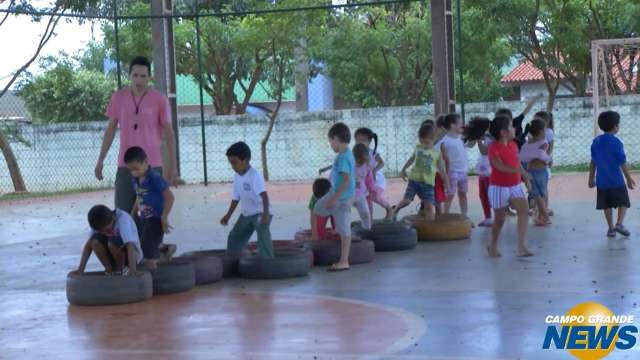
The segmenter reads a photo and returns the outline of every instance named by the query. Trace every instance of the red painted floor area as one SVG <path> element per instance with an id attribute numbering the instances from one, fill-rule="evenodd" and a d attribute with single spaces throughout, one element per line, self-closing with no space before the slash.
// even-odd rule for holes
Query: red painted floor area
<path id="1" fill-rule="evenodd" d="M 199 288 L 187 293 L 154 297 L 150 301 L 120 306 L 92 307 L 69 306 L 64 297 L 35 294 L 21 298 L 0 296 L 3 305 L 0 347 L 2 351 L 0 358 L 15 359 L 37 358 L 46 355 L 63 358 L 119 359 L 124 358 L 159 358 L 188 359 L 204 357 L 210 358 L 271 359 L 340 355 L 384 355 L 408 347 L 413 340 L 422 336 L 424 327 L 413 315 L 392 309 L 345 299 L 260 292 L 240 292 L 210 288 Z M 49 317 L 39 316 L 41 308 L 46 308 Z"/>

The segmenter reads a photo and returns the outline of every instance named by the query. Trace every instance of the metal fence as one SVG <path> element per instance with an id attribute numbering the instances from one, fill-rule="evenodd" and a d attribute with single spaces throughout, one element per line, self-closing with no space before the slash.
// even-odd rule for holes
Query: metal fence
<path id="1" fill-rule="evenodd" d="M 379 151 L 387 163 L 384 172 L 389 176 L 396 176 L 416 142 L 418 124 L 433 115 L 431 88 L 429 16 L 425 1 L 382 1 L 367 5 L 321 6 L 302 0 L 282 3 L 303 6 L 303 10 L 264 9 L 255 12 L 231 8 L 205 9 L 206 2 L 199 1 L 200 10 L 195 13 L 193 1 L 175 2 L 172 20 L 175 43 L 177 124 L 181 178 L 188 183 L 228 181 L 234 177 L 223 152 L 232 142 L 246 141 L 252 149 L 254 166 L 261 168 L 260 144 L 281 94 L 281 103 L 267 150 L 271 180 L 307 180 L 316 177 L 318 169 L 330 164 L 333 155 L 326 139 L 327 130 L 334 122 L 343 121 L 353 129 L 367 126 L 380 135 Z M 8 139 L 29 191 L 52 192 L 109 187 L 115 179 L 118 135 L 105 162 L 104 181 L 95 180 L 93 173 L 106 125 L 102 118 L 84 118 L 80 121 L 48 123 L 34 117 L 17 87 L 0 98 L 0 127 Z M 152 56 L 152 22 L 145 2 L 120 1 L 92 15 L 83 14 L 82 18 L 102 30 L 103 38 L 93 55 L 74 60 L 73 71 L 92 66 L 106 78 L 118 79 L 125 87 L 127 83 L 127 63 L 136 55 Z M 555 166 L 582 166 L 588 162 L 592 129 L 591 102 L 590 98 L 559 98 L 554 107 L 556 122 Z M 640 109 L 640 96 L 622 96 L 611 105 L 623 115 L 622 136 L 632 162 L 640 158 L 640 130 L 631 119 Z M 476 102 L 463 99 L 467 119 L 475 115 L 489 116 L 499 107 L 510 107 L 516 115 L 525 105 L 521 102 Z M 0 195 L 14 190 L 5 163 L 0 163 Z M 398 24 L 392 15 L 400 11 L 413 21 Z M 470 168 L 474 168 L 477 150 L 469 148 Z M 541 103 L 535 106 L 527 120 L 545 105 Z M 388 33 L 379 29 L 385 26 L 398 26 Z M 277 61 L 281 61 L 283 76 L 279 77 Z M 309 35 L 309 28 L 321 33 Z M 57 38 L 65 38 L 65 32 L 59 32 Z M 11 31 L 7 24 L 0 31 Z M 276 90 L 281 79 L 282 91 Z M 29 17 L 34 14 L 11 15 Z"/>

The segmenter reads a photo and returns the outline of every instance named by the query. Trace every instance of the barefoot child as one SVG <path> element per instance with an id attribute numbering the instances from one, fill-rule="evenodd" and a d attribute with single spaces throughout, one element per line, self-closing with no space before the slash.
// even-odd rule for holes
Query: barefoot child
<path id="1" fill-rule="evenodd" d="M 377 151 L 378 141 L 378 135 L 368 128 L 360 128 L 356 130 L 355 135 L 356 144 L 365 144 L 369 152 L 369 165 L 372 170 L 373 182 L 367 189 L 369 193 L 367 197 L 368 204 L 370 211 L 372 217 L 373 215 L 373 208 L 372 204 L 375 203 L 379 205 L 385 209 L 385 219 L 389 219 L 391 214 L 391 206 L 383 196 L 386 184 L 384 175 L 381 170 L 384 166 L 384 161 Z M 374 149 L 370 148 L 372 140 L 374 143 Z"/>
<path id="2" fill-rule="evenodd" d="M 616 232 L 626 237 L 630 236 L 630 232 L 625 227 L 623 223 L 627 209 L 630 208 L 630 203 L 627 188 L 634 189 L 635 183 L 628 170 L 623 143 L 614 135 L 619 131 L 620 121 L 620 115 L 613 111 L 605 111 L 598 116 L 598 125 L 604 133 L 593 140 L 591 148 L 591 159 L 589 177 L 589 188 L 597 187 L 597 210 L 603 210 L 608 226 L 607 237 L 616 237 Z M 618 208 L 617 220 L 614 227 L 612 209 Z"/>
<path id="3" fill-rule="evenodd" d="M 370 167 L 369 156 L 369 150 L 367 146 L 363 144 L 356 144 L 352 150 L 356 164 L 356 170 L 355 193 L 354 206 L 357 210 L 361 220 L 361 225 L 363 229 L 370 230 L 372 225 L 372 217 L 367 199 L 368 189 L 373 187 L 373 181 L 372 168 Z"/>
<path id="4" fill-rule="evenodd" d="M 269 226 L 272 218 L 270 202 L 265 186 L 263 176 L 254 168 L 250 166 L 251 151 L 248 145 L 241 141 L 230 146 L 227 150 L 226 155 L 231 166 L 235 173 L 232 200 L 227 214 L 221 219 L 220 223 L 226 226 L 239 203 L 241 207 L 241 214 L 228 236 L 227 245 L 227 253 L 234 257 L 239 256 L 242 250 L 247 244 L 255 231 L 257 235 L 257 247 L 261 256 L 265 258 L 273 258 L 274 256 Z"/>
<path id="5" fill-rule="evenodd" d="M 520 151 L 520 159 L 525 167 L 530 178 L 531 178 L 530 185 L 529 199 L 533 201 L 537 208 L 537 215 L 534 224 L 538 226 L 543 226 L 551 224 L 547 210 L 545 196 L 548 192 L 548 185 L 549 175 L 547 171 L 551 158 L 547 152 L 549 145 L 545 138 L 545 124 L 541 119 L 535 118 L 529 125 L 529 141 L 523 145 Z"/>
<path id="6" fill-rule="evenodd" d="M 336 222 L 336 230 L 340 236 L 341 240 L 341 253 L 339 262 L 331 266 L 328 270 L 333 272 L 349 270 L 349 257 L 351 246 L 351 239 L 350 216 L 355 194 L 355 174 L 356 170 L 355 161 L 352 153 L 349 148 L 351 137 L 349 128 L 344 123 L 336 123 L 330 129 L 328 133 L 328 137 L 331 148 L 337 155 L 332 166 L 331 174 L 333 187 L 330 192 L 317 201 L 314 212 L 322 216 L 333 216 Z"/>
<path id="7" fill-rule="evenodd" d="M 317 215 L 314 211 L 315 206 L 318 200 L 327 194 L 331 189 L 331 182 L 325 178 L 317 178 L 312 185 L 312 195 L 308 206 L 310 213 L 310 219 L 312 236 L 312 240 L 326 239 L 326 226 L 328 221 L 331 220 L 332 228 L 335 229 L 335 222 L 332 216 L 326 217 Z"/>
<path id="8" fill-rule="evenodd" d="M 418 133 L 419 143 L 416 147 L 413 154 L 404 165 L 400 173 L 403 180 L 407 181 L 407 169 L 413 164 L 404 196 L 398 205 L 394 207 L 394 218 L 401 209 L 409 205 L 417 194 L 424 206 L 424 212 L 427 219 L 434 219 L 434 206 L 435 199 L 434 188 L 436 172 L 439 168 L 441 172 L 444 184 L 448 184 L 448 180 L 443 159 L 441 158 L 440 153 L 434 146 L 434 141 L 435 129 L 432 123 L 421 127 Z"/>
<path id="9" fill-rule="evenodd" d="M 442 146 L 445 150 L 447 155 L 447 174 L 450 182 L 447 191 L 447 198 L 444 211 L 446 213 L 450 212 L 451 205 L 457 193 L 459 201 L 460 210 L 462 215 L 466 217 L 468 210 L 468 202 L 467 198 L 468 186 L 468 159 L 466 149 L 462 137 L 462 120 L 459 114 L 451 113 L 444 116 L 444 128 L 448 131 L 442 141 Z"/>
<path id="10" fill-rule="evenodd" d="M 90 236 L 83 249 L 79 266 L 75 273 L 83 274 L 89 258 L 94 251 L 103 267 L 106 275 L 120 275 L 124 274 L 135 275 L 137 270 L 137 264 L 142 262 L 143 256 L 135 223 L 129 214 L 119 209 L 112 210 L 103 205 L 96 205 L 89 210 L 88 221 L 92 230 Z"/>
<path id="11" fill-rule="evenodd" d="M 492 237 L 488 249 L 489 256 L 494 257 L 501 256 L 498 247 L 499 236 L 505 221 L 507 210 L 509 206 L 516 210 L 518 219 L 518 244 L 517 257 L 524 257 L 534 255 L 527 247 L 526 233 L 528 222 L 528 206 L 525 194 L 521 186 L 523 174 L 526 181 L 527 180 L 525 172 L 520 163 L 517 144 L 513 140 L 516 135 L 510 118 L 498 115 L 491 123 L 490 132 L 495 141 L 489 146 L 488 155 L 491 165 L 491 179 L 489 190 L 489 198 L 494 210 L 495 218 L 492 230 Z"/>
<path id="12" fill-rule="evenodd" d="M 535 114 L 535 117 L 542 119 L 545 123 L 544 136 L 549 145 L 547 151 L 548 155 L 551 157 L 553 156 L 554 144 L 555 133 L 554 132 L 554 120 L 552 112 L 544 111 L 540 111 Z M 549 194 L 547 193 L 545 197 L 546 206 L 547 212 L 549 216 L 553 216 L 553 212 L 550 208 L 549 201 Z M 551 169 L 553 162 L 552 160 L 547 168 L 547 172 L 549 173 L 549 178 L 551 178 Z"/>
<path id="13" fill-rule="evenodd" d="M 491 208 L 488 196 L 488 190 L 490 183 L 491 166 L 487 155 L 489 145 L 494 141 L 489 132 L 489 127 L 491 122 L 488 118 L 480 117 L 474 117 L 465 128 L 465 141 L 471 144 L 476 141 L 480 155 L 476 167 L 476 171 L 478 175 L 479 195 L 484 214 L 484 220 L 478 224 L 482 227 L 491 227 L 493 223 Z"/>
<path id="14" fill-rule="evenodd" d="M 137 222 L 141 245 L 147 269 L 153 270 L 157 268 L 157 263 L 160 256 L 164 234 L 170 232 L 171 227 L 168 222 L 168 218 L 174 203 L 174 196 L 167 183 L 162 176 L 149 166 L 146 154 L 141 147 L 131 147 L 125 152 L 124 161 L 132 177 L 133 187 L 136 194 L 136 198 L 131 215 Z"/>

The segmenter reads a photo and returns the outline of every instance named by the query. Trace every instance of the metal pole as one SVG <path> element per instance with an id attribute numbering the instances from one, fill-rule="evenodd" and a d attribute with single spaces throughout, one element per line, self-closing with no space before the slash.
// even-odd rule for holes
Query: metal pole
<path id="1" fill-rule="evenodd" d="M 592 64 L 592 111 L 593 133 L 594 137 L 598 136 L 598 131 L 597 118 L 599 114 L 599 71 L 598 67 L 599 55 L 599 48 L 598 43 L 594 41 L 591 48 Z"/>
<path id="2" fill-rule="evenodd" d="M 119 41 L 119 21 L 117 7 L 117 0 L 113 0 L 113 4 L 114 10 L 113 9 L 114 17 L 114 23 L 115 43 L 116 59 L 117 79 L 118 89 L 122 89 L 121 70 L 121 65 Z"/>
<path id="3" fill-rule="evenodd" d="M 204 182 L 206 187 L 208 184 L 207 162 L 206 151 L 206 138 L 205 134 L 204 111 L 204 102 L 202 70 L 201 38 L 200 37 L 200 18 L 196 12 L 196 39 L 197 47 L 198 69 L 199 90 L 200 108 L 201 125 L 202 147 L 203 166 L 204 176 Z M 197 12 L 197 6 L 196 9 Z"/>
<path id="4" fill-rule="evenodd" d="M 457 61 L 459 81 L 459 93 L 461 108 L 461 116 L 464 124 L 465 122 L 465 104 L 464 85 L 464 81 L 463 74 L 464 76 L 463 53 L 463 41 L 461 23 L 462 25 L 461 8 L 461 0 L 456 0 L 457 12 L 457 29 L 458 37 L 457 35 L 458 45 L 458 61 Z"/>

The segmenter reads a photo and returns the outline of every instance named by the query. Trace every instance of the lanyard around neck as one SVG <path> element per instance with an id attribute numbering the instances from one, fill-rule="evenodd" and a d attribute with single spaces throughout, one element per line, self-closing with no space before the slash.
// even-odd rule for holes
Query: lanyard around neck
<path id="1" fill-rule="evenodd" d="M 135 96 L 133 90 L 131 90 L 131 94 L 132 98 L 135 108 L 135 114 L 138 115 L 140 106 L 141 105 L 143 100 L 147 93 L 147 91 L 144 92 L 140 98 L 138 102 L 136 102 Z"/>

